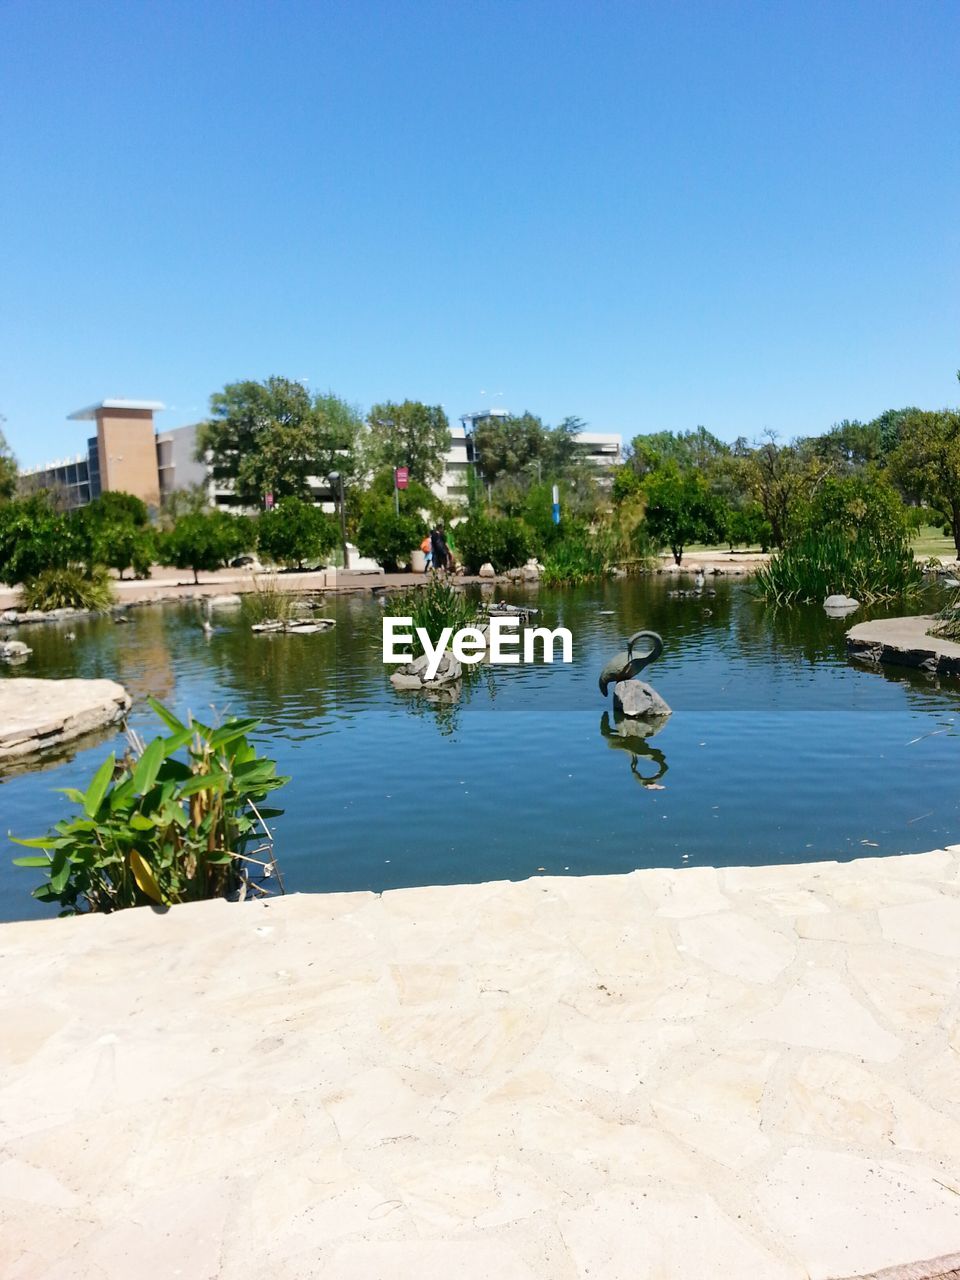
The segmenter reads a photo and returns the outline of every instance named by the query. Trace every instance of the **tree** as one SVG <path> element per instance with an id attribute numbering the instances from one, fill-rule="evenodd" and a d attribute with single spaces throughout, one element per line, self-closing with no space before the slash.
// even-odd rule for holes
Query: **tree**
<path id="1" fill-rule="evenodd" d="M 484 479 L 489 485 L 505 474 L 516 478 L 539 460 L 542 466 L 546 429 L 540 418 L 528 412 L 518 415 L 499 415 L 482 418 L 475 422 L 472 434 L 477 467 Z"/>
<path id="2" fill-rule="evenodd" d="M 14 497 L 17 490 L 18 476 L 18 469 L 17 462 L 1 428 L 0 431 L 0 501 L 7 501 Z M 0 424 L 6 421 L 0 414 Z"/>
<path id="3" fill-rule="evenodd" d="M 890 468 L 896 482 L 907 492 L 927 501 L 947 518 L 957 554 L 960 558 L 960 413 L 946 409 L 938 412 L 913 411 L 905 416 L 900 425 L 900 443 L 890 456 Z"/>
<path id="4" fill-rule="evenodd" d="M 329 393 L 312 398 L 302 384 L 280 377 L 272 377 L 263 382 L 247 381 L 231 384 L 211 397 L 211 419 L 200 427 L 197 437 L 197 458 L 209 458 L 215 479 L 230 485 L 240 505 L 263 507 L 269 492 L 276 501 L 289 496 L 308 498 L 310 476 L 326 477 L 332 470 L 353 474 L 360 415 Z"/>
<path id="5" fill-rule="evenodd" d="M 155 550 L 153 534 L 149 527 L 147 506 L 137 496 L 118 491 L 107 491 L 82 508 L 71 513 L 70 521 L 76 537 L 78 553 L 92 570 L 93 565 L 105 565 L 117 570 L 121 579 L 127 568 L 132 568 L 137 576 L 148 577 Z"/>
<path id="6" fill-rule="evenodd" d="M 782 546 L 788 535 L 793 514 L 808 500 L 825 477 L 835 468 L 836 464 L 811 455 L 795 445 L 779 445 L 773 432 L 768 431 L 762 443 L 755 446 L 746 457 L 731 459 L 729 465 L 742 471 L 740 486 L 747 497 L 759 504 L 770 527 L 773 546 Z"/>
<path id="7" fill-rule="evenodd" d="M 198 582 L 199 570 L 211 572 L 221 567 L 234 557 L 249 549 L 253 545 L 254 533 L 252 522 L 244 517 L 235 516 L 219 511 L 186 515 L 168 532 L 159 538 L 159 555 L 162 563 L 194 571 L 194 581 Z"/>
<path id="8" fill-rule="evenodd" d="M 657 544 L 670 546 L 676 563 L 680 565 L 685 546 L 692 542 L 711 542 L 722 536 L 725 520 L 723 505 L 712 492 L 705 478 L 696 471 L 683 471 L 674 463 L 667 463 L 647 477 L 645 484 L 647 502 L 646 523 L 650 535 Z"/>
<path id="9" fill-rule="evenodd" d="M 259 518 L 257 528 L 257 546 L 262 555 L 273 562 L 302 569 L 304 560 L 321 560 L 339 541 L 339 530 L 336 522 L 317 507 L 297 498 L 289 497 L 282 500 L 274 509 L 264 512 Z"/>
<path id="10" fill-rule="evenodd" d="M 160 525 L 167 530 L 172 529 L 179 519 L 187 515 L 208 512 L 211 508 L 206 484 L 201 481 L 173 490 L 164 496 L 160 513 Z"/>
<path id="11" fill-rule="evenodd" d="M 673 462 L 682 470 L 691 469 L 706 471 L 720 459 L 730 454 L 732 448 L 701 426 L 694 430 L 685 432 L 664 431 L 635 436 L 630 445 L 630 465 L 642 476 L 661 467 L 666 463 Z"/>
<path id="12" fill-rule="evenodd" d="M 370 469 L 408 467 L 410 477 L 426 485 L 439 482 L 443 474 L 445 456 L 450 449 L 451 438 L 447 416 L 442 407 L 407 400 L 402 403 L 386 402 L 373 406 L 368 416 L 368 448 Z"/>
<path id="13" fill-rule="evenodd" d="M 34 577 L 46 570 L 65 568 L 75 555 L 76 542 L 67 517 L 53 508 L 46 494 L 41 492 L 26 497 L 13 499 L 0 505 L 0 581 L 13 585 Z"/>

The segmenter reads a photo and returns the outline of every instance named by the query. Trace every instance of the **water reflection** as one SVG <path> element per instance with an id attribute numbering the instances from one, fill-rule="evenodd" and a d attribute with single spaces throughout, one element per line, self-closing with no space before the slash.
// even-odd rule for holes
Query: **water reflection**
<path id="1" fill-rule="evenodd" d="M 34 651 L 27 665 L 0 671 L 0 679 L 102 677 L 122 681 L 133 693 L 132 725 L 152 736 L 157 728 L 145 694 L 157 694 L 179 714 L 233 713 L 262 720 L 256 739 L 292 780 L 282 794 L 278 849 L 291 890 L 344 890 L 525 876 L 541 865 L 584 874 L 678 865 L 683 857 L 716 866 L 917 851 L 960 839 L 960 797 L 956 788 L 960 680 L 887 667 L 876 671 L 847 660 L 844 638 L 848 622 L 827 619 L 820 607 L 773 611 L 755 600 L 747 584 L 714 578 L 715 595 L 669 597 L 673 579 L 650 578 L 587 584 L 574 590 L 496 587 L 486 596 L 537 607 L 541 625 L 570 627 L 575 646 L 572 665 L 473 666 L 453 702 L 396 691 L 382 662 L 381 607 L 367 595 L 328 597 L 323 612 L 337 621 L 332 631 L 310 635 L 253 635 L 241 610 L 215 612 L 209 638 L 194 603 L 129 610 L 129 626 L 91 618 L 17 629 Z M 598 728 L 598 672 L 629 635 L 643 628 L 660 632 L 666 646 L 656 665 L 656 688 L 674 709 L 668 735 L 624 738 L 609 711 Z M 0 776 L 1 827 L 25 835 L 45 830 L 70 807 L 54 787 L 84 786 L 108 750 L 125 742 L 108 734 L 38 773 Z M 0 916 L 42 912 L 9 857 L 0 859 Z M 892 615 L 902 607 L 895 603 L 861 616 Z M 443 788 L 423 788 L 423 777 L 443 779 Z M 931 612 L 935 601 L 920 599 L 914 611 Z M 643 805 L 636 803 L 635 781 L 645 788 Z"/>
<path id="2" fill-rule="evenodd" d="M 661 790 L 660 781 L 666 774 L 669 768 L 663 751 L 651 745 L 650 739 L 660 733 L 667 723 L 665 719 L 645 721 L 615 715 L 612 723 L 610 712 L 604 712 L 600 722 L 600 731 L 610 747 L 629 753 L 631 758 L 630 769 L 636 780 L 645 788 Z M 640 759 L 652 761 L 656 769 L 656 773 L 641 772 Z"/>

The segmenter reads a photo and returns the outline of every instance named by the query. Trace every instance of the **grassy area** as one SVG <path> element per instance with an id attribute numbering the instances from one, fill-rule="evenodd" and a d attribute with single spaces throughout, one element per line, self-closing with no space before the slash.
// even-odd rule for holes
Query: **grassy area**
<path id="1" fill-rule="evenodd" d="M 911 540 L 911 547 L 916 557 L 922 561 L 935 556 L 944 562 L 956 560 L 956 552 L 952 539 L 944 535 L 941 528 L 937 526 L 922 526 L 916 537 Z"/>

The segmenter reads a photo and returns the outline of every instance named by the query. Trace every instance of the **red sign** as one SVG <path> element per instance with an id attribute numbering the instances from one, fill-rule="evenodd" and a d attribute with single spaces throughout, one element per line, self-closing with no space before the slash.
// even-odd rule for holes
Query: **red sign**
<path id="1" fill-rule="evenodd" d="M 397 489 L 405 489 L 408 487 L 409 471 L 408 467 L 397 467 L 395 473 L 395 480 Z"/>
<path id="2" fill-rule="evenodd" d="M 265 507 L 268 509 L 272 509 L 274 505 L 274 496 L 272 492 L 267 492 L 265 495 Z"/>

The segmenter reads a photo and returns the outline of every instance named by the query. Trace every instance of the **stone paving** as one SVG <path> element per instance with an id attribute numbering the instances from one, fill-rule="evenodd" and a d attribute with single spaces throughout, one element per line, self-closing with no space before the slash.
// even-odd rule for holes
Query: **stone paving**
<path id="1" fill-rule="evenodd" d="M 697 869 L 336 895 L 300 896 L 241 906 L 219 903 L 0 926 L 0 1274 L 7 1280 L 105 1280 L 150 1277 L 376 1280 L 828 1280 L 939 1258 L 945 1272 L 960 1250 L 960 847 L 907 857 L 749 869 Z"/>

